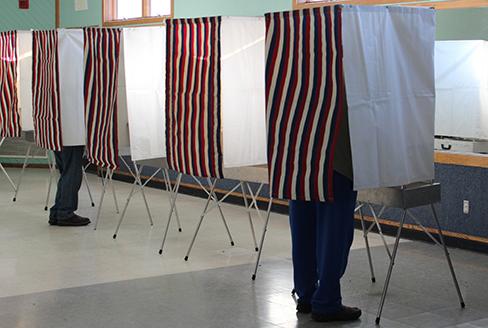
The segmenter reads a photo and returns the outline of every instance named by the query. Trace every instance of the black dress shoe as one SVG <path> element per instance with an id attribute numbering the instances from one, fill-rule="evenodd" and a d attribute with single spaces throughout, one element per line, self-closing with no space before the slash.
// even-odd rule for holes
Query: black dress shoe
<path id="1" fill-rule="evenodd" d="M 62 218 L 50 219 L 49 222 L 50 225 L 65 226 L 84 226 L 89 225 L 91 221 L 88 218 L 82 217 L 76 214 L 74 214 L 71 216 L 66 218 Z"/>
<path id="2" fill-rule="evenodd" d="M 311 304 L 306 302 L 302 302 L 298 301 L 297 304 L 297 308 L 296 306 L 297 313 L 303 314 L 307 314 L 311 312 L 312 312 L 312 308 Z"/>
<path id="3" fill-rule="evenodd" d="M 358 320 L 362 313 L 359 308 L 343 306 L 340 310 L 334 313 L 330 314 L 324 314 L 312 312 L 312 318 L 314 321 L 321 322 L 345 321 L 353 321 Z"/>

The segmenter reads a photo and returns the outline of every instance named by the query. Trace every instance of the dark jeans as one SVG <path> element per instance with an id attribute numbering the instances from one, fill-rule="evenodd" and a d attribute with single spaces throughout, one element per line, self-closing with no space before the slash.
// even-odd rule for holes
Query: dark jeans
<path id="1" fill-rule="evenodd" d="M 340 174 L 334 171 L 334 203 L 321 202 L 290 201 L 290 223 L 292 239 L 292 251 L 294 274 L 294 287 L 300 302 L 311 303 L 313 312 L 325 314 L 330 314 L 339 310 L 342 305 L 340 282 L 346 268 L 354 231 L 354 221 L 353 217 L 357 194 L 352 188 L 352 181 Z"/>
<path id="2" fill-rule="evenodd" d="M 58 152 L 54 152 L 57 167 L 61 174 L 58 183 L 54 207 L 51 207 L 50 212 L 50 219 L 65 218 L 71 217 L 78 207 L 78 192 L 81 186 L 82 180 L 82 161 L 84 149 L 84 146 L 69 146 L 61 148 L 63 149 Z"/>

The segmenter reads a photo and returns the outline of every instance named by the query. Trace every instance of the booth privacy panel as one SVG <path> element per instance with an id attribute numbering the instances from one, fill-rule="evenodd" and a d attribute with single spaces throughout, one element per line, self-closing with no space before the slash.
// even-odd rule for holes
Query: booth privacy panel
<path id="1" fill-rule="evenodd" d="M 63 29 L 58 30 L 59 45 L 58 49 L 59 59 L 60 101 L 62 134 L 63 146 L 76 146 L 85 145 L 84 99 L 83 94 L 84 70 L 83 71 L 84 59 L 84 55 L 83 30 L 79 29 L 68 30 Z"/>
<path id="2" fill-rule="evenodd" d="M 32 31 L 18 31 L 17 38 L 19 60 L 18 71 L 19 69 L 18 80 L 18 84 L 19 88 L 18 92 L 21 117 L 21 125 L 23 131 L 33 131 L 34 127 L 33 125 L 32 106 Z"/>
<path id="3" fill-rule="evenodd" d="M 166 46 L 166 27 L 140 27 L 136 28 L 127 28 L 123 30 L 123 52 L 125 72 L 125 82 L 130 140 L 131 158 L 136 161 L 166 157 L 165 124 L 164 105 Z"/>
<path id="4" fill-rule="evenodd" d="M 207 18 L 166 20 L 167 34 L 166 79 L 166 126 L 167 160 L 170 168 L 179 172 L 195 176 L 223 178 L 222 167 L 221 122 L 221 95 L 220 64 L 221 53 L 220 42 L 221 17 L 211 17 Z"/>
<path id="5" fill-rule="evenodd" d="M 347 96 L 354 177 L 354 189 L 359 189 L 396 186 L 434 178 L 434 118 L 435 114 L 434 59 L 435 22 L 434 10 L 421 8 L 344 6 L 343 11 L 343 26 L 344 70 Z"/>
<path id="6" fill-rule="evenodd" d="M 333 199 L 332 181 L 334 148 L 339 125 L 345 109 L 345 99 L 342 67 L 341 14 L 342 8 L 338 6 L 287 12 L 266 14 L 266 87 L 268 146 L 268 163 L 270 175 L 270 186 L 273 197 L 282 199 L 323 201 Z"/>
<path id="7" fill-rule="evenodd" d="M 59 63 L 58 48 L 59 40 L 57 30 L 49 30 L 47 31 L 33 31 L 33 60 L 32 85 L 34 130 L 36 143 L 39 147 L 59 152 L 62 148 L 62 136 L 59 79 Z"/>
<path id="8" fill-rule="evenodd" d="M 118 122 L 117 118 L 118 90 L 118 78 L 120 39 L 121 30 L 117 29 L 95 28 L 84 28 L 85 76 L 84 96 L 85 100 L 85 119 L 87 127 L 87 138 L 86 151 L 88 159 L 93 164 L 111 169 L 118 168 Z"/>
<path id="9" fill-rule="evenodd" d="M 263 17 L 223 17 L 221 24 L 221 49 L 222 53 L 221 62 L 222 121 L 223 141 L 223 162 L 225 168 L 231 168 L 267 164 L 266 150 L 265 75 L 265 22 Z"/>
<path id="10" fill-rule="evenodd" d="M 17 84 L 18 64 L 18 56 L 17 35 L 17 31 L 9 31 L 7 32 L 0 32 L 0 137 L 20 137 L 21 133 L 20 115 L 18 103 L 18 88 Z"/>
<path id="11" fill-rule="evenodd" d="M 436 116 L 435 131 L 436 135 L 475 139 L 488 139 L 488 42 L 480 40 L 474 41 L 437 41 L 435 47 L 436 103 Z"/>

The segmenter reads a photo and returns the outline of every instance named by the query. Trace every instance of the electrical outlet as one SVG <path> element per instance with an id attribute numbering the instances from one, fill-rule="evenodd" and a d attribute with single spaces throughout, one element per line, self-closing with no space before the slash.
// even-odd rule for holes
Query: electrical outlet
<path id="1" fill-rule="evenodd" d="M 464 200 L 463 203 L 463 213 L 465 214 L 469 214 L 470 209 L 470 205 L 468 200 Z"/>

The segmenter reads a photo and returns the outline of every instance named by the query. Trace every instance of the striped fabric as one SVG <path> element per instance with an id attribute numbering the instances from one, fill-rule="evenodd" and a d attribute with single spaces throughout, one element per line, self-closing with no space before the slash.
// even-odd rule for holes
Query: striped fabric
<path id="1" fill-rule="evenodd" d="M 333 157 L 338 128 L 344 112 L 345 98 L 342 63 L 341 20 L 341 7 L 335 6 L 289 12 L 266 14 L 266 93 L 268 137 L 268 161 L 271 189 L 273 197 L 281 199 L 322 201 L 333 200 L 332 185 Z"/>
<path id="2" fill-rule="evenodd" d="M 121 30 L 104 28 L 84 28 L 84 37 L 85 76 L 84 87 L 85 109 L 85 118 L 87 129 L 87 138 L 86 149 L 88 160 L 98 166 L 113 169 L 118 168 L 118 141 L 117 118 L 118 76 L 120 41 Z"/>
<path id="3" fill-rule="evenodd" d="M 16 83 L 17 79 L 17 66 L 18 62 L 17 49 L 17 34 L 14 30 L 9 32 L 0 32 L 0 137 L 20 137 L 21 132 L 20 115 L 18 105 L 18 100 Z"/>
<path id="4" fill-rule="evenodd" d="M 60 101 L 59 87 L 58 44 L 58 34 L 55 30 L 48 31 L 33 31 L 33 67 L 32 78 L 33 108 L 33 118 L 35 137 L 37 145 L 43 148 L 55 151 L 60 151 L 62 147 Z"/>
<path id="5" fill-rule="evenodd" d="M 207 18 L 168 20 L 167 25 L 166 96 L 166 127 L 167 159 L 170 168 L 180 172 L 196 176 L 223 178 L 222 167 L 221 126 L 220 103 L 221 94 L 220 81 L 220 32 L 221 18 L 217 17 Z"/>

